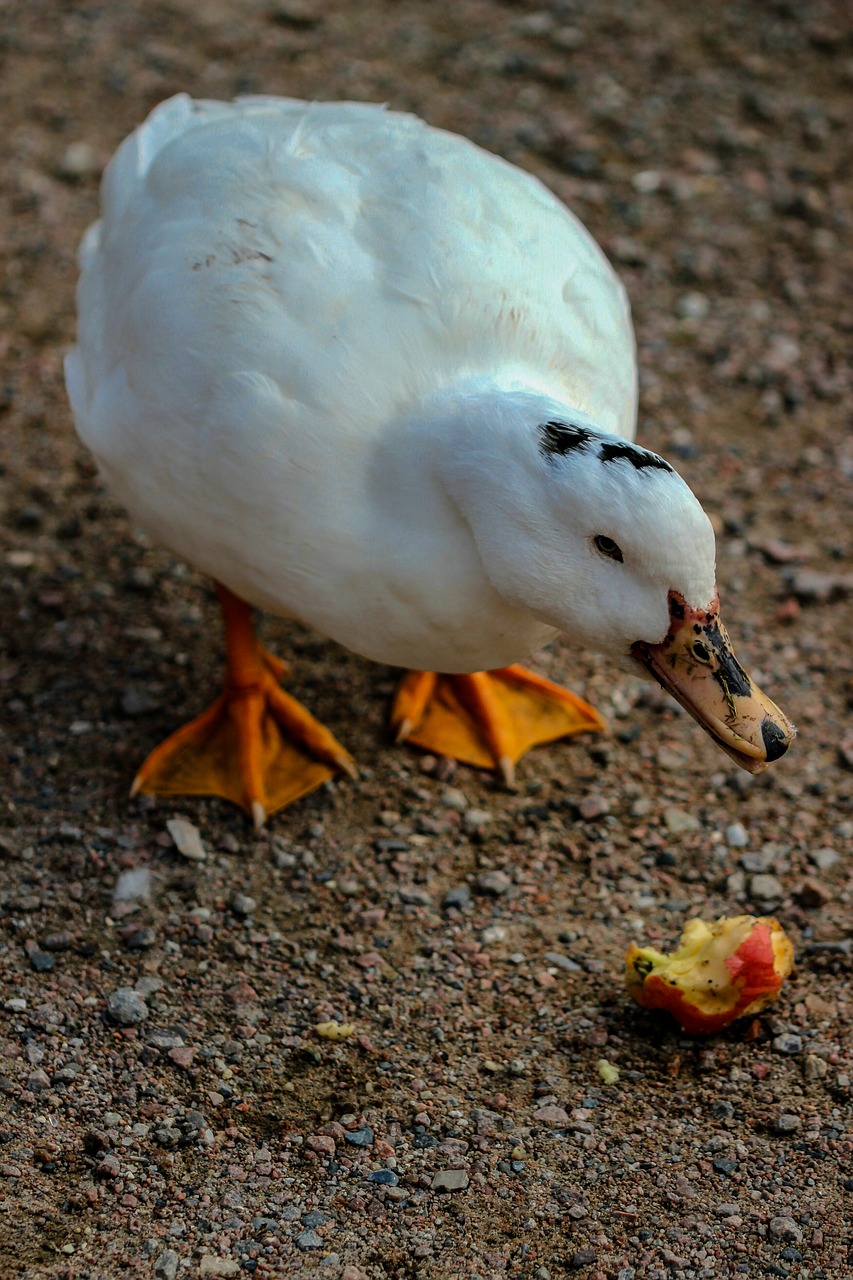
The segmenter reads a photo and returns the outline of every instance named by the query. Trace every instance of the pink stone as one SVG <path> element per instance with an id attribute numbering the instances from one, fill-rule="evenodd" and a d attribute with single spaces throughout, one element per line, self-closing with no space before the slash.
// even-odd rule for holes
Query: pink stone
<path id="1" fill-rule="evenodd" d="M 184 1068 L 188 1068 L 191 1064 L 196 1054 L 196 1048 L 188 1046 L 181 1046 L 172 1048 L 168 1052 L 169 1058 L 177 1065 Z"/>
<path id="2" fill-rule="evenodd" d="M 313 1150 L 321 1154 L 332 1156 L 335 1154 L 336 1146 L 334 1138 L 328 1135 L 322 1134 L 316 1134 L 308 1137 L 306 1141 L 306 1145 Z"/>
<path id="3" fill-rule="evenodd" d="M 258 996 L 256 991 L 246 982 L 239 982 L 230 988 L 227 993 L 228 999 L 236 1006 L 252 1004 L 258 1001 Z"/>
<path id="4" fill-rule="evenodd" d="M 547 1105 L 534 1112 L 533 1119 L 534 1123 L 557 1125 L 565 1125 L 569 1123 L 569 1116 L 564 1108 L 554 1105 Z"/>

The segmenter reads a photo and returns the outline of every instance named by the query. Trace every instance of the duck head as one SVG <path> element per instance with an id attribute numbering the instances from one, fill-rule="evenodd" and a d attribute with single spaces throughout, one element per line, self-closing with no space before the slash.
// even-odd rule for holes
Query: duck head
<path id="1" fill-rule="evenodd" d="M 527 421 L 527 430 L 513 433 L 508 457 L 506 431 L 501 452 L 487 459 L 489 486 L 468 484 L 464 461 L 456 477 L 464 492 L 466 513 L 489 578 L 502 594 L 582 645 L 607 654 L 624 670 L 651 676 L 679 702 L 739 766 L 755 774 L 785 753 L 796 731 L 781 710 L 757 687 L 735 656 L 720 613 L 715 570 L 715 538 L 709 519 L 685 482 L 663 458 L 616 435 L 605 433 L 584 413 L 562 410 L 530 424 L 535 402 L 523 403 L 516 405 Z"/>

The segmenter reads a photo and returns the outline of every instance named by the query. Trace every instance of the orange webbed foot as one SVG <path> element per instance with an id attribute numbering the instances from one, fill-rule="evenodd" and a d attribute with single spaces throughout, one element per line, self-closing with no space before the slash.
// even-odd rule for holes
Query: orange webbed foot
<path id="1" fill-rule="evenodd" d="M 583 731 L 602 731 L 607 726 L 597 710 L 566 689 L 517 665 L 496 670 L 459 676 L 416 671 L 407 673 L 396 692 L 391 718 L 397 741 L 407 741 L 423 749 L 481 767 L 496 769 L 506 785 L 513 786 L 515 762 L 531 747 Z"/>
<path id="2" fill-rule="evenodd" d="M 257 829 L 262 826 L 268 814 L 285 807 L 333 777 L 339 770 L 355 776 L 353 759 L 328 730 L 277 683 L 287 670 L 286 664 L 262 648 L 255 638 L 248 606 L 223 588 L 219 588 L 228 652 L 225 690 L 201 715 L 182 727 L 152 751 L 135 778 L 131 792 L 167 795 L 217 795 L 239 805 L 250 813 Z"/>

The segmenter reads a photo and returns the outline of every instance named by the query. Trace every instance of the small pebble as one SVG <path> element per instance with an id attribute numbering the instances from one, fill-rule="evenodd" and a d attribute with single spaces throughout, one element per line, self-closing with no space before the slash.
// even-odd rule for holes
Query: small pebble
<path id="1" fill-rule="evenodd" d="M 432 1180 L 431 1186 L 433 1190 L 448 1191 L 464 1190 L 468 1187 L 470 1179 L 466 1171 L 461 1169 L 452 1169 L 436 1172 Z"/>
<path id="2" fill-rule="evenodd" d="M 398 891 L 400 899 L 405 903 L 411 905 L 419 905 L 428 906 L 432 904 L 432 896 L 428 890 L 419 886 L 403 886 Z"/>
<path id="3" fill-rule="evenodd" d="M 668 771 L 677 772 L 683 771 L 685 766 L 688 762 L 688 756 L 682 751 L 673 749 L 663 744 L 658 750 L 656 754 L 656 761 L 660 767 Z"/>
<path id="4" fill-rule="evenodd" d="M 127 1027 L 137 1025 L 144 1021 L 149 1015 L 148 1007 L 136 991 L 132 988 L 122 988 L 110 994 L 107 1000 L 107 1012 L 110 1019 L 118 1025 Z"/>
<path id="5" fill-rule="evenodd" d="M 241 1269 L 239 1263 L 235 1260 L 205 1253 L 200 1259 L 198 1273 L 200 1277 L 229 1277 L 238 1275 Z"/>
<path id="6" fill-rule="evenodd" d="M 313 1229 L 323 1225 L 332 1220 L 330 1215 L 318 1210 L 312 1210 L 301 1216 L 301 1224 L 306 1228 Z"/>
<path id="7" fill-rule="evenodd" d="M 143 690 L 131 687 L 124 692 L 121 698 L 121 709 L 124 715 L 130 718 L 146 714 L 159 708 L 160 704 L 159 699 L 150 695 Z"/>
<path id="8" fill-rule="evenodd" d="M 669 831 L 675 834 L 700 830 L 701 824 L 695 815 L 677 807 L 667 806 L 663 811 L 664 822 Z"/>
<path id="9" fill-rule="evenodd" d="M 773 1040 L 773 1048 L 778 1053 L 786 1055 L 794 1055 L 801 1052 L 803 1045 L 802 1037 L 796 1033 L 787 1032 L 777 1035 Z"/>
<path id="10" fill-rule="evenodd" d="M 473 807 L 465 810 L 463 821 L 466 831 L 473 834 L 479 833 L 493 820 L 492 815 L 489 811 Z"/>
<path id="11" fill-rule="evenodd" d="M 398 1176 L 392 1169 L 382 1169 L 371 1172 L 368 1176 L 368 1181 L 382 1185 L 396 1186 L 400 1180 Z"/>
<path id="12" fill-rule="evenodd" d="M 131 950 L 146 950 L 152 947 L 156 943 L 157 937 L 156 930 L 149 926 L 145 926 L 141 928 L 133 930 L 125 940 L 125 945 Z"/>
<path id="13" fill-rule="evenodd" d="M 190 1067 L 196 1055 L 196 1048 L 189 1046 L 176 1046 L 168 1051 L 168 1057 L 176 1065 L 185 1069 Z"/>
<path id="14" fill-rule="evenodd" d="M 476 886 L 480 893 L 496 897 L 504 895 L 509 889 L 512 883 L 511 878 L 501 870 L 492 870 L 481 873 L 477 878 Z"/>
<path id="15" fill-rule="evenodd" d="M 299 1249 L 305 1251 L 310 1251 L 324 1248 L 325 1242 L 322 1237 L 313 1229 L 306 1229 L 297 1235 L 295 1242 Z"/>
<path id="16" fill-rule="evenodd" d="M 98 171 L 99 166 L 96 152 L 90 144 L 84 141 L 77 141 L 68 145 L 64 152 L 59 165 L 59 172 L 64 178 L 77 179 Z"/>
<path id="17" fill-rule="evenodd" d="M 73 943 L 74 939 L 72 934 L 66 931 L 50 934 L 42 939 L 42 946 L 46 951 L 55 952 L 63 952 L 69 950 Z"/>
<path id="18" fill-rule="evenodd" d="M 701 320 L 706 318 L 710 309 L 710 301 L 706 295 L 696 291 L 692 291 L 683 295 L 678 299 L 677 306 L 678 313 L 681 317 L 694 320 Z M 634 180 L 636 185 L 636 180 L 644 175 L 638 173 Z"/>
<path id="19" fill-rule="evenodd" d="M 802 1231 L 791 1217 L 779 1215 L 770 1219 L 767 1228 L 768 1234 L 772 1239 L 800 1241 L 802 1237 Z"/>
<path id="20" fill-rule="evenodd" d="M 306 1141 L 306 1146 L 320 1154 L 330 1156 L 334 1156 L 336 1151 L 336 1146 L 334 1138 L 329 1135 L 321 1134 L 315 1134 L 308 1137 Z"/>
<path id="21" fill-rule="evenodd" d="M 252 897 L 243 893 L 238 892 L 233 895 L 230 902 L 231 911 L 237 916 L 243 918 L 250 916 L 257 910 L 257 901 Z"/>
<path id="22" fill-rule="evenodd" d="M 745 827 L 740 822 L 736 822 L 729 825 L 725 831 L 725 842 L 729 848 L 743 848 L 747 846 L 749 842 L 749 837 Z"/>
<path id="23" fill-rule="evenodd" d="M 373 1130 L 369 1126 L 365 1126 L 356 1130 L 346 1132 L 344 1136 L 347 1143 L 354 1146 L 362 1148 L 367 1148 L 373 1144 L 375 1135 Z"/>
<path id="24" fill-rule="evenodd" d="M 142 866 L 123 871 L 119 876 L 113 888 L 113 902 L 135 902 L 144 901 L 150 898 L 152 889 L 152 873 L 149 867 Z"/>
<path id="25" fill-rule="evenodd" d="M 776 1133 L 790 1133 L 800 1129 L 802 1121 L 799 1116 L 789 1113 L 782 1113 L 776 1118 L 773 1127 Z"/>
<path id="26" fill-rule="evenodd" d="M 470 905 L 472 897 L 471 891 L 468 885 L 459 885 L 449 890 L 445 895 L 442 901 L 442 907 L 445 909 L 455 908 L 461 910 Z"/>
<path id="27" fill-rule="evenodd" d="M 151 1028 L 146 1035 L 146 1043 L 154 1047 L 164 1051 L 184 1046 L 184 1037 L 177 1032 L 167 1029 Z"/>
<path id="28" fill-rule="evenodd" d="M 532 1118 L 534 1123 L 556 1126 L 567 1125 L 569 1122 L 569 1115 L 565 1109 L 556 1105 L 548 1104 L 535 1111 Z"/>
<path id="29" fill-rule="evenodd" d="M 198 828 L 187 820 L 182 818 L 174 818 L 166 821 L 166 826 L 176 848 L 183 857 L 195 861 L 202 861 L 206 859 L 206 852 L 202 843 Z"/>
<path id="30" fill-rule="evenodd" d="M 784 890 L 781 882 L 775 875 L 763 873 L 751 876 L 749 883 L 750 896 L 756 901 L 777 901 L 784 896 Z"/>
<path id="31" fill-rule="evenodd" d="M 579 816 L 584 820 L 591 821 L 606 816 L 610 811 L 610 802 L 606 797 L 599 795 L 590 795 L 583 798 L 577 806 Z"/>
<path id="32" fill-rule="evenodd" d="M 177 1273 L 180 1259 L 178 1254 L 173 1249 L 167 1249 L 162 1252 L 157 1259 L 154 1265 L 154 1273 L 158 1280 L 175 1280 Z"/>
<path id="33" fill-rule="evenodd" d="M 819 870 L 824 871 L 829 870 L 839 862 L 840 856 L 836 850 L 830 847 L 826 846 L 814 850 L 810 855 L 810 859 Z"/>
<path id="34" fill-rule="evenodd" d="M 441 798 L 441 803 L 445 806 L 461 812 L 465 810 L 469 807 L 469 802 L 464 792 L 460 789 L 451 787 L 447 787 L 442 793 Z"/>
<path id="35" fill-rule="evenodd" d="M 797 892 L 797 896 L 802 906 L 811 909 L 823 907 L 833 899 L 833 892 L 830 888 L 814 878 L 810 877 L 804 880 Z"/>

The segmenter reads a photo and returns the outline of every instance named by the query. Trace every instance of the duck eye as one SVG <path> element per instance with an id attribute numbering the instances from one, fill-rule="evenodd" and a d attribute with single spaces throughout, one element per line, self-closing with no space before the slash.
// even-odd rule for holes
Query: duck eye
<path id="1" fill-rule="evenodd" d="M 623 553 L 617 543 L 610 537 L 603 535 L 599 535 L 593 538 L 593 544 L 599 553 L 608 558 L 618 562 L 623 562 Z"/>

